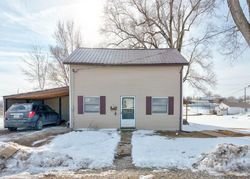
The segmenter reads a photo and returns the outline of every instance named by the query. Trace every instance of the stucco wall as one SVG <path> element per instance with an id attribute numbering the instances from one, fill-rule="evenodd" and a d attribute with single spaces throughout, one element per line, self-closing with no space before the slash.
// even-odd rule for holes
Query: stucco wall
<path id="1" fill-rule="evenodd" d="M 136 96 L 135 107 L 136 129 L 154 129 L 177 130 L 179 129 L 180 101 L 180 74 L 181 66 L 102 66 L 70 65 L 70 70 L 71 72 L 70 77 L 71 112 L 72 126 L 74 128 L 84 128 L 88 127 L 101 128 L 120 128 L 120 96 Z M 106 96 L 106 115 L 94 114 L 87 113 L 81 114 L 77 114 L 77 96 Z M 146 96 L 161 97 L 174 96 L 174 115 L 162 114 L 158 114 L 146 115 Z M 110 105 L 118 106 L 117 115 L 110 111 Z M 75 73 L 71 71 L 74 69 Z"/>

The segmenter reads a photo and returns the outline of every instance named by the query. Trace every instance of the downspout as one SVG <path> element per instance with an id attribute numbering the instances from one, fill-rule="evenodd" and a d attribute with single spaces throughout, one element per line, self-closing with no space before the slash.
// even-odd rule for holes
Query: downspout
<path id="1" fill-rule="evenodd" d="M 73 93 L 74 89 L 74 77 L 73 68 L 72 70 L 70 65 L 70 72 L 69 85 L 70 83 L 69 88 L 69 100 L 70 112 L 69 110 L 70 114 L 70 128 L 73 129 L 74 129 L 74 97 Z"/>
<path id="2" fill-rule="evenodd" d="M 180 133 L 182 130 L 182 119 L 183 113 L 182 115 L 183 110 L 182 112 L 183 104 L 183 67 L 182 65 L 180 72 L 180 114 L 179 125 L 179 129 Z"/>

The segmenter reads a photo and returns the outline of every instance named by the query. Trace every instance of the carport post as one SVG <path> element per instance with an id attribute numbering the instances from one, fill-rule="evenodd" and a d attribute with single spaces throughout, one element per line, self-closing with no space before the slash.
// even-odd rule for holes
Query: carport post
<path id="1" fill-rule="evenodd" d="M 4 98 L 4 106 L 3 104 L 4 110 L 3 108 L 4 115 L 6 111 L 8 106 L 7 101 L 8 103 L 7 98 Z"/>
<path id="2" fill-rule="evenodd" d="M 61 97 L 59 97 L 59 110 L 60 120 L 62 116 L 62 108 L 61 110 L 62 107 L 61 100 L 62 102 Z"/>

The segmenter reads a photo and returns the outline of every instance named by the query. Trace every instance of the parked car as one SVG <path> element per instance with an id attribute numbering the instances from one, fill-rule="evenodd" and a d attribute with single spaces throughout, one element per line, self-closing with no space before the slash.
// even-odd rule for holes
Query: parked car
<path id="1" fill-rule="evenodd" d="M 57 124 L 58 126 L 61 122 L 60 115 L 52 109 L 47 105 L 31 103 L 23 103 L 21 104 L 14 104 L 7 110 L 5 114 L 4 127 L 9 129 L 11 131 L 17 130 L 17 128 L 34 128 L 38 130 L 42 129 L 44 125 L 53 124 Z"/>

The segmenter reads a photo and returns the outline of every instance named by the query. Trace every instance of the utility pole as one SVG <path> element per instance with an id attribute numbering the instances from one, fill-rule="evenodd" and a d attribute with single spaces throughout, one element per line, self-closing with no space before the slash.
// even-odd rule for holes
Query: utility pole
<path id="1" fill-rule="evenodd" d="M 246 89 L 250 87 L 250 85 L 249 85 L 245 87 L 244 88 L 244 101 L 246 104 L 247 100 L 246 97 L 247 99 Z M 245 112 L 247 112 L 247 108 L 245 108 Z"/>
<path id="2" fill-rule="evenodd" d="M 250 85 L 249 85 L 245 87 L 244 90 L 244 102 L 246 102 L 247 98 L 246 100 L 247 96 L 246 93 L 246 89 L 250 87 Z"/>

